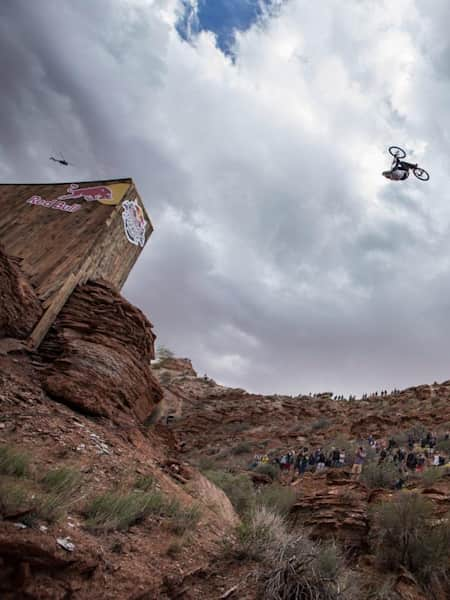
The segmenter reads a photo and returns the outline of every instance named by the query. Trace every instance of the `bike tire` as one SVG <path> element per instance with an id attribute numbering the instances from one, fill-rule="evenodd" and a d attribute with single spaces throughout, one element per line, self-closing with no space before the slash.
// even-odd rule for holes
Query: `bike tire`
<path id="1" fill-rule="evenodd" d="M 395 146 L 391 146 L 388 150 L 391 155 L 397 158 L 401 159 L 406 157 L 406 153 L 402 148 Z"/>
<path id="2" fill-rule="evenodd" d="M 418 167 L 413 169 L 413 172 L 416 177 L 417 178 L 422 181 L 427 181 L 430 179 L 430 175 L 423 169 Z"/>

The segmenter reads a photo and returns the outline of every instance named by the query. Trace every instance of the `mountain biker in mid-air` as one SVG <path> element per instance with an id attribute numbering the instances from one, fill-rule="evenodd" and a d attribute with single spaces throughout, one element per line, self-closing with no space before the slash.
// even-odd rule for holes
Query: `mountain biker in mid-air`
<path id="1" fill-rule="evenodd" d="M 394 180 L 404 180 L 408 178 L 410 169 L 417 168 L 417 164 L 407 163 L 409 162 L 402 161 L 396 157 L 392 163 L 391 170 L 382 172 L 383 176 L 389 179 Z"/>
<path id="2" fill-rule="evenodd" d="M 406 152 L 401 148 L 395 146 L 391 146 L 388 151 L 394 158 L 391 166 L 391 170 L 382 172 L 382 175 L 387 178 L 395 181 L 406 180 L 409 176 L 409 171 L 412 170 L 415 176 L 423 181 L 429 180 L 429 175 L 425 170 L 418 167 L 418 165 L 401 160 L 406 157 Z"/>

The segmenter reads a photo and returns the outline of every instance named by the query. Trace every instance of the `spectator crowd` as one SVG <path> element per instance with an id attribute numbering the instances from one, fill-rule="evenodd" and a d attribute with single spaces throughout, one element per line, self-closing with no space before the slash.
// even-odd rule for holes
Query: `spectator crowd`
<path id="1" fill-rule="evenodd" d="M 283 454 L 279 455 L 271 453 L 260 455 L 256 454 L 249 468 L 254 469 L 261 465 L 267 464 L 278 465 L 282 479 L 301 477 L 307 472 L 319 472 L 327 468 L 341 468 L 345 466 L 351 466 L 353 479 L 359 480 L 364 464 L 369 461 L 379 465 L 391 463 L 397 467 L 399 472 L 398 487 L 402 487 L 406 479 L 408 473 L 423 472 L 426 468 L 437 467 L 450 467 L 448 452 L 437 449 L 438 437 L 435 433 L 429 431 L 421 437 L 409 433 L 405 444 L 401 444 L 393 438 L 388 439 L 376 439 L 371 433 L 366 440 L 359 440 L 355 451 L 340 447 L 332 446 L 326 451 L 322 446 L 314 449 L 304 446 L 297 451 L 290 450 Z M 449 441 L 449 432 L 443 435 L 439 441 Z"/>

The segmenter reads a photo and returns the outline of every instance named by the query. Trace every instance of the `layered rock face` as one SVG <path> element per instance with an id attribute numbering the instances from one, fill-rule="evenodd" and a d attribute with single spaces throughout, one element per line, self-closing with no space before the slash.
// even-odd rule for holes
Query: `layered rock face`
<path id="1" fill-rule="evenodd" d="M 108 283 L 96 281 L 78 287 L 67 302 L 40 348 L 39 355 L 45 366 L 41 371 L 43 388 L 51 397 L 87 414 L 109 417 L 120 421 L 131 416 L 141 421 L 145 420 L 162 397 L 162 390 L 150 371 L 150 362 L 154 355 L 154 336 L 151 324 L 140 310 L 130 304 Z"/>
<path id="2" fill-rule="evenodd" d="M 0 339 L 5 337 L 23 339 L 27 337 L 40 317 L 43 311 L 40 302 L 30 284 L 20 269 L 18 260 L 8 256 L 0 244 Z"/>

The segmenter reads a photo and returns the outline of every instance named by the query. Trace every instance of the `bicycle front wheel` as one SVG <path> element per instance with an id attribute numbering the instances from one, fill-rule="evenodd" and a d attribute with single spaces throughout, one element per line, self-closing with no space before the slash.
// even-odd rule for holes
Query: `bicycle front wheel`
<path id="1" fill-rule="evenodd" d="M 401 148 L 396 146 L 393 146 L 389 147 L 389 153 L 393 156 L 397 158 L 401 159 L 406 157 L 406 152 Z"/>

